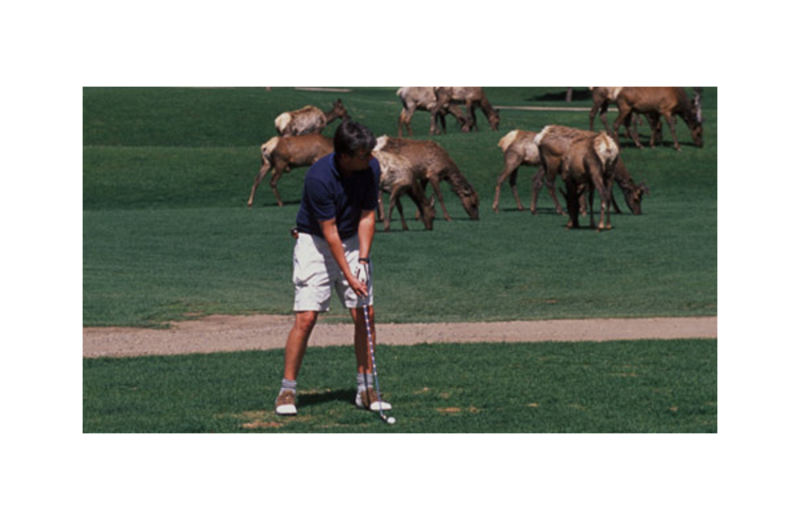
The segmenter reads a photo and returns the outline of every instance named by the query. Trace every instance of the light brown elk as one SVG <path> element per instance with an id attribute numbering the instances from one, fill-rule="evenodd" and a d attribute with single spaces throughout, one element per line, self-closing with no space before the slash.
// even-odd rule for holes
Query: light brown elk
<path id="1" fill-rule="evenodd" d="M 400 119 L 397 124 L 398 128 L 398 136 L 403 138 L 403 127 L 410 138 L 414 134 L 411 130 L 411 119 L 417 110 L 423 110 L 427 112 L 431 112 L 431 117 L 436 116 L 441 124 L 442 129 L 446 131 L 445 120 L 445 115 L 448 113 L 453 115 L 457 120 L 463 131 L 469 131 L 469 126 L 463 112 L 455 105 L 450 105 L 445 112 L 436 113 L 436 94 L 433 86 L 402 86 L 397 91 L 397 95 L 403 103 L 403 109 L 400 113 Z"/>
<path id="2" fill-rule="evenodd" d="M 610 216 L 610 208 L 611 192 L 614 180 L 614 166 L 619 157 L 619 150 L 615 142 L 605 133 L 587 135 L 585 131 L 578 133 L 569 128 L 552 125 L 544 128 L 536 137 L 534 141 L 538 147 L 544 170 L 549 173 L 555 172 L 561 175 L 566 187 L 565 197 L 567 201 L 569 215 L 568 228 L 579 228 L 578 215 L 578 200 L 581 194 L 588 192 L 590 203 L 590 211 L 591 227 L 595 226 L 593 212 L 591 208 L 594 190 L 598 192 L 601 200 L 600 221 L 597 230 L 611 229 Z"/>
<path id="3" fill-rule="evenodd" d="M 339 118 L 345 120 L 349 118 L 347 111 L 343 105 L 340 98 L 333 105 L 332 109 L 327 113 L 316 107 L 309 105 L 301 109 L 280 114 L 275 120 L 275 125 L 277 133 L 281 136 L 293 136 L 317 133 L 321 133 L 327 125 Z"/>
<path id="4" fill-rule="evenodd" d="M 277 185 L 283 173 L 294 167 L 309 166 L 322 157 L 334 152 L 333 139 L 319 134 L 308 134 L 299 136 L 273 137 L 261 146 L 261 160 L 262 164 L 258 174 L 255 179 L 247 205 L 252 207 L 255 194 L 259 185 L 271 168 L 273 172 L 270 180 L 270 184 L 279 207 L 284 205 L 278 192 Z"/>
<path id="5" fill-rule="evenodd" d="M 404 217 L 403 208 L 400 197 L 407 194 L 416 204 L 424 226 L 426 230 L 432 230 L 435 211 L 433 197 L 426 197 L 423 189 L 414 175 L 411 163 L 401 155 L 384 151 L 373 151 L 373 155 L 377 158 L 381 166 L 380 187 L 382 192 L 389 194 L 389 211 L 384 211 L 382 197 L 379 197 L 379 214 L 383 217 L 385 231 L 389 231 L 392 212 L 396 204 L 400 216 L 402 227 L 405 232 L 409 229 Z"/>
<path id="6" fill-rule="evenodd" d="M 616 104 L 616 100 L 617 96 L 623 87 L 589 87 L 592 97 L 593 104 L 590 110 L 589 117 L 589 130 L 594 132 L 594 122 L 595 118 L 598 113 L 607 133 L 611 135 L 611 131 L 608 125 L 607 118 L 607 113 L 610 103 Z"/>
<path id="7" fill-rule="evenodd" d="M 391 138 L 384 135 L 379 138 L 375 150 L 396 153 L 408 159 L 412 166 L 412 170 L 424 189 L 430 183 L 441 207 L 444 218 L 448 221 L 452 220 L 445 206 L 440 186 L 441 182 L 449 182 L 454 192 L 460 199 L 464 208 L 471 220 L 479 220 L 479 197 L 473 186 L 467 180 L 456 164 L 439 144 L 433 141 L 420 141 L 402 138 Z"/>
<path id="8" fill-rule="evenodd" d="M 616 102 L 619 109 L 619 113 L 614 123 L 614 139 L 618 142 L 618 128 L 624 121 L 627 125 L 632 114 L 642 114 L 646 116 L 651 126 L 651 135 L 650 146 L 654 147 L 657 136 L 660 132 L 659 126 L 660 116 L 666 120 L 671 132 L 675 149 L 681 151 L 677 138 L 675 124 L 675 116 L 681 117 L 690 129 L 692 140 L 697 147 L 703 147 L 703 133 L 699 95 L 690 101 L 685 89 L 681 87 L 623 87 L 617 95 Z M 635 125 L 631 130 L 631 135 L 637 147 L 642 148 Z"/>
<path id="9" fill-rule="evenodd" d="M 541 170 L 541 164 L 538 147 L 533 143 L 537 133 L 518 129 L 510 132 L 501 139 L 498 144 L 504 155 L 504 167 L 497 180 L 494 199 L 492 207 L 494 212 L 498 212 L 501 186 L 508 179 L 518 210 L 522 211 L 523 207 L 517 191 L 517 180 L 519 167 L 523 165 L 539 167 Z"/>
<path id="10" fill-rule="evenodd" d="M 527 132 L 523 130 L 512 130 L 497 144 L 503 151 L 505 163 L 503 170 L 497 180 L 494 203 L 492 207 L 496 213 L 499 209 L 500 195 L 500 188 L 508 179 L 519 210 L 524 210 L 516 189 L 516 179 L 520 166 L 532 166 L 538 169 L 533 178 L 533 183 L 531 191 L 531 213 L 535 214 L 540 191 L 546 182 L 548 191 L 556 207 L 556 213 L 563 216 L 565 213 L 556 194 L 555 184 L 557 172 L 553 171 L 550 176 L 546 176 L 539 155 L 539 147 L 535 145 L 536 132 Z M 642 199 L 644 195 L 650 192 L 645 183 L 636 185 L 620 156 L 614 167 L 614 178 L 625 196 L 625 201 L 633 214 L 642 215 Z M 612 193 L 611 202 L 616 212 L 621 213 Z M 582 200 L 581 207 L 586 206 Z M 587 136 L 592 135 L 586 131 Z"/>
<path id="11" fill-rule="evenodd" d="M 473 128 L 477 129 L 475 113 L 476 108 L 481 108 L 488 120 L 492 130 L 498 130 L 500 121 L 499 110 L 494 109 L 486 96 L 482 87 L 434 87 L 437 101 L 436 110 L 439 111 L 452 104 L 465 104 L 467 113 L 469 128 Z"/>

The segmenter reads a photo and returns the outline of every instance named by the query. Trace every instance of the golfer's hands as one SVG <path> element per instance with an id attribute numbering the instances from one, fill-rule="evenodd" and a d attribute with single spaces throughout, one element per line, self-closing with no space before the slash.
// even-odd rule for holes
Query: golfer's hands
<path id="1" fill-rule="evenodd" d="M 354 276 L 357 283 L 352 285 L 353 289 L 359 297 L 364 297 L 368 296 L 369 276 L 369 263 L 359 263 L 355 271 Z"/>

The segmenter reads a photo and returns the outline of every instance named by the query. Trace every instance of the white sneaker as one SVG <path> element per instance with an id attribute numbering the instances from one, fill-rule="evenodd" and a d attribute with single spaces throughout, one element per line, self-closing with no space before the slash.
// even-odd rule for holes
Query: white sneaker
<path id="1" fill-rule="evenodd" d="M 297 411 L 295 399 L 295 393 L 289 390 L 285 390 L 281 392 L 276 400 L 276 406 L 275 413 L 278 415 L 296 415 Z"/>
<path id="2" fill-rule="evenodd" d="M 355 404 L 357 407 L 366 409 L 365 403 L 369 403 L 369 409 L 375 412 L 382 411 L 388 411 L 392 409 L 392 405 L 384 400 L 378 401 L 377 393 L 372 386 L 365 391 L 357 392 L 355 400 Z"/>

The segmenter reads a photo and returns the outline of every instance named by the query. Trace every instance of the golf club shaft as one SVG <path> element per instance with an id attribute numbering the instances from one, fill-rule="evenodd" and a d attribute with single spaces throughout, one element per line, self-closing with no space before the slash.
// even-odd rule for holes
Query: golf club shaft
<path id="1" fill-rule="evenodd" d="M 374 350 L 374 345 L 368 310 L 368 305 L 364 304 L 362 307 L 364 315 L 372 364 L 372 370 L 379 407 L 379 414 L 382 420 L 386 422 L 387 418 L 383 412 L 383 408 L 379 385 L 376 362 Z"/>

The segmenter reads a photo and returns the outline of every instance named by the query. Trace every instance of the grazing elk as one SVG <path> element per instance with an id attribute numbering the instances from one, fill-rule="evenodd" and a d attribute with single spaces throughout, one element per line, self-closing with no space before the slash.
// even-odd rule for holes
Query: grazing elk
<path id="1" fill-rule="evenodd" d="M 623 87 L 589 87 L 592 95 L 593 104 L 589 114 L 589 130 L 594 132 L 594 122 L 595 118 L 598 113 L 607 133 L 611 135 L 611 131 L 608 125 L 607 118 L 607 113 L 610 102 L 616 104 L 616 100 L 617 96 Z"/>
<path id="2" fill-rule="evenodd" d="M 322 157 L 334 151 L 333 139 L 319 134 L 308 134 L 299 136 L 273 137 L 261 146 L 261 160 L 262 164 L 258 174 L 255 179 L 247 205 L 252 208 L 254 196 L 259 185 L 270 169 L 274 169 L 269 183 L 277 200 L 278 206 L 284 206 L 277 189 L 277 183 L 284 172 L 289 171 L 292 167 L 309 166 Z"/>
<path id="3" fill-rule="evenodd" d="M 477 129 L 475 111 L 477 107 L 481 108 L 488 120 L 492 130 L 498 130 L 500 121 L 499 110 L 494 109 L 486 96 L 482 87 L 434 87 L 437 103 L 436 108 L 437 112 L 452 104 L 465 104 L 468 118 L 469 130 L 473 128 Z"/>
<path id="4" fill-rule="evenodd" d="M 479 197 L 473 186 L 468 182 L 455 163 L 441 146 L 433 141 L 419 141 L 401 138 L 391 138 L 385 135 L 379 138 L 375 151 L 387 151 L 401 155 L 411 162 L 413 173 L 419 181 L 423 189 L 430 183 L 441 207 L 444 218 L 448 221 L 452 220 L 446 209 L 440 187 L 442 180 L 450 183 L 453 190 L 460 199 L 464 208 L 471 220 L 479 220 Z"/>
<path id="5" fill-rule="evenodd" d="M 517 191 L 517 179 L 519 167 L 523 165 L 541 167 L 538 147 L 534 143 L 536 132 L 520 130 L 513 130 L 503 137 L 498 144 L 504 155 L 504 168 L 497 180 L 495 195 L 492 207 L 494 212 L 499 212 L 499 201 L 502 184 L 508 179 L 518 210 L 524 210 Z"/>
<path id="6" fill-rule="evenodd" d="M 597 190 L 601 200 L 600 221 L 596 230 L 611 229 L 609 208 L 614 179 L 614 166 L 619 157 L 619 150 L 615 142 L 605 133 L 591 133 L 550 124 L 537 134 L 534 142 L 539 149 L 541 160 L 545 171 L 550 174 L 556 173 L 561 174 L 566 186 L 566 192 L 562 192 L 566 198 L 569 215 L 568 228 L 579 228 L 578 215 L 578 200 L 581 194 L 588 192 L 590 203 L 590 211 L 591 227 L 595 226 L 593 212 L 591 208 L 594 190 Z"/>
<path id="7" fill-rule="evenodd" d="M 340 98 L 333 105 L 332 110 L 327 113 L 316 107 L 309 105 L 301 109 L 295 111 L 282 113 L 275 120 L 275 125 L 277 132 L 280 136 L 295 136 L 308 134 L 321 133 L 326 126 L 338 118 L 345 120 L 349 118 L 347 111 L 343 105 Z"/>
<path id="8" fill-rule="evenodd" d="M 631 177 L 621 157 L 613 165 L 614 179 L 623 192 L 627 206 L 634 215 L 641 215 L 642 196 L 649 193 L 649 189 L 644 182 L 637 185 Z M 533 178 L 532 183 L 531 212 L 536 215 L 538 196 L 542 187 L 546 183 L 548 191 L 556 206 L 556 212 L 560 215 L 565 214 L 555 192 L 555 180 L 558 172 L 552 170 L 546 172 L 544 168 L 540 168 Z M 592 137 L 595 133 L 583 130 L 555 125 L 551 125 L 550 136 L 550 148 L 558 150 L 560 154 L 565 154 L 570 142 L 579 138 Z M 617 213 L 621 213 L 612 193 L 610 194 L 612 205 Z M 585 199 L 581 197 L 580 205 L 581 213 L 585 215 Z"/>
<path id="9" fill-rule="evenodd" d="M 654 147 L 659 128 L 661 115 L 665 118 L 672 134 L 675 149 L 680 151 L 675 128 L 675 115 L 679 116 L 685 121 L 691 132 L 691 137 L 695 145 L 699 147 L 703 147 L 703 134 L 702 121 L 700 115 L 701 108 L 699 94 L 690 101 L 684 87 L 623 87 L 617 95 L 616 102 L 619 109 L 619 113 L 614 123 L 614 139 L 618 142 L 618 127 L 624 122 L 629 120 L 632 114 L 642 114 L 646 116 L 651 126 L 651 135 L 650 146 Z M 644 148 L 639 139 L 637 130 L 634 126 L 631 130 L 631 135 L 637 147 Z"/>
<path id="10" fill-rule="evenodd" d="M 398 126 L 398 136 L 402 138 L 404 126 L 409 137 L 413 135 L 410 123 L 413 116 L 416 110 L 423 110 L 431 113 L 431 121 L 429 134 L 438 133 L 437 119 L 441 124 L 442 131 L 446 133 L 445 112 L 436 112 L 436 98 L 433 87 L 401 87 L 397 92 L 397 96 L 401 99 L 403 106 L 399 117 Z M 446 110 L 456 118 L 463 131 L 469 131 L 469 127 L 467 119 L 457 105 L 448 105 Z"/>
<path id="11" fill-rule="evenodd" d="M 381 191 L 389 194 L 389 207 L 388 212 L 384 211 L 382 197 L 378 197 L 379 207 L 379 212 L 384 221 L 384 231 L 389 231 L 392 211 L 397 206 L 403 230 L 407 232 L 408 228 L 405 220 L 400 196 L 407 194 L 416 204 L 424 226 L 426 230 L 432 230 L 435 211 L 433 197 L 426 197 L 423 189 L 414 175 L 411 163 L 401 155 L 384 151 L 373 151 L 373 155 L 379 162 L 381 167 L 380 186 Z"/>

